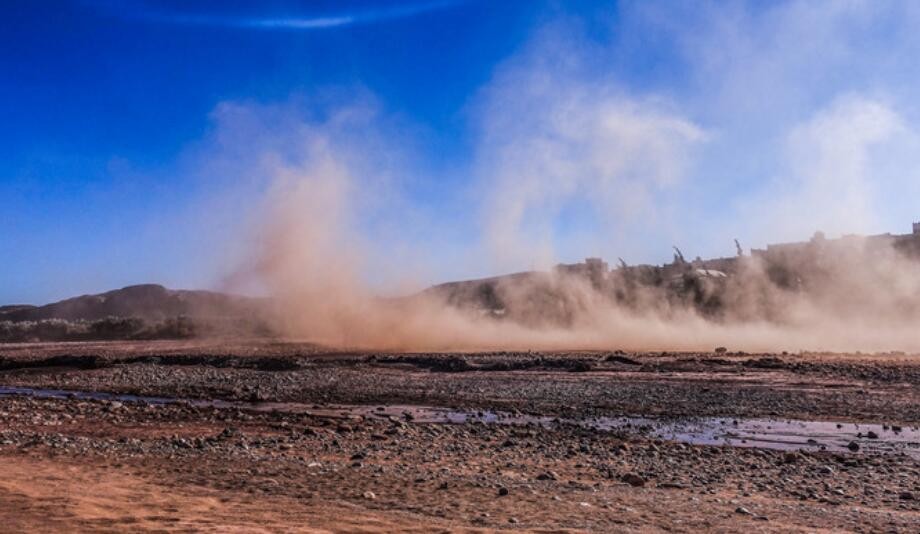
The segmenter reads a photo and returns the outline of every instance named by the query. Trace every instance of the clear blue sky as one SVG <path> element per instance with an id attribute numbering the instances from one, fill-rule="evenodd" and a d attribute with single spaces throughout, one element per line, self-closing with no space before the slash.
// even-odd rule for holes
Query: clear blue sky
<path id="1" fill-rule="evenodd" d="M 919 10 L 912 3 L 772 2 L 644 2 L 517 0 L 348 0 L 326 1 L 5 0 L 0 11 L 0 303 L 40 302 L 147 281 L 178 287 L 214 287 L 227 271 L 219 266 L 230 247 L 219 228 L 241 222 L 222 212 L 201 223 L 201 211 L 221 210 L 205 201 L 232 189 L 243 195 L 260 195 L 260 184 L 238 188 L 233 172 L 219 179 L 202 164 L 227 148 L 222 140 L 239 125 L 220 111 L 230 104 L 258 115 L 258 142 L 271 134 L 276 116 L 303 114 L 332 92 L 338 100 L 372 100 L 383 118 L 373 128 L 409 147 L 411 183 L 400 194 L 422 220 L 439 219 L 431 234 L 417 233 L 413 245 L 439 257 L 425 274 L 432 280 L 528 266 L 527 251 L 550 247 L 553 259 L 574 260 L 589 254 L 628 255 L 631 261 L 663 261 L 673 241 L 703 255 L 732 253 L 731 236 L 756 246 L 770 239 L 807 237 L 811 231 L 903 231 L 918 217 L 916 150 Z M 514 240 L 525 253 L 480 267 L 458 260 L 472 251 L 504 246 L 495 234 Z M 479 194 L 519 202 L 523 215 L 481 215 L 496 208 Z"/>

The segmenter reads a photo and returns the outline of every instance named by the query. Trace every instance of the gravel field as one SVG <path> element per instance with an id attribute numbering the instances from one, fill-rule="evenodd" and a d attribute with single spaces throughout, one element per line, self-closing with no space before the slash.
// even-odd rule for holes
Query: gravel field
<path id="1" fill-rule="evenodd" d="M 920 443 L 912 442 L 920 420 L 920 359 L 904 355 L 577 352 L 417 354 L 327 351 L 304 343 L 127 342 L 0 345 L 0 386 L 32 389 L 0 390 L 0 453 L 8 475 L 0 481 L 0 519 L 13 530 L 212 531 L 469 531 L 503 529 L 547 531 L 918 531 L 920 520 Z M 738 439 L 705 445 L 684 437 L 663 438 L 658 427 L 710 417 L 731 429 L 750 420 L 822 422 L 853 448 L 821 449 L 829 437 L 802 435 L 789 443 L 759 443 Z M 613 418 L 637 417 L 646 423 L 603 429 L 590 424 L 596 417 Z M 466 414 L 448 424 L 430 414 Z M 125 394 L 158 397 L 154 400 L 118 397 Z"/>

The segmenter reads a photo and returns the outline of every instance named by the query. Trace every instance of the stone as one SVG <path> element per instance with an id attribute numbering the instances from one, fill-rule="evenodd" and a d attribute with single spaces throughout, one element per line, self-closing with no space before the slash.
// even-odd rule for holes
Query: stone
<path id="1" fill-rule="evenodd" d="M 646 481 L 644 478 L 634 473 L 627 473 L 621 477 L 621 481 L 622 480 L 631 486 L 636 487 L 641 487 L 645 485 Z"/>

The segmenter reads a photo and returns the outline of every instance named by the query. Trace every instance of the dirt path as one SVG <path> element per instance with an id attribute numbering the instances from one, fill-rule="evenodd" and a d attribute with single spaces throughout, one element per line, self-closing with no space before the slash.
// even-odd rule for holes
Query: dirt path
<path id="1" fill-rule="evenodd" d="M 30 455 L 3 455 L 3 477 L 0 481 L 0 520 L 4 532 L 63 532 L 68 531 L 121 532 L 312 532 L 365 532 L 370 533 L 404 531 L 428 532 L 445 526 L 429 519 L 408 514 L 366 510 L 349 503 L 324 503 L 319 506 L 280 496 L 257 499 L 193 485 L 178 486 L 175 480 L 158 478 L 156 473 L 137 474 L 131 470 L 97 463 L 35 457 Z"/>

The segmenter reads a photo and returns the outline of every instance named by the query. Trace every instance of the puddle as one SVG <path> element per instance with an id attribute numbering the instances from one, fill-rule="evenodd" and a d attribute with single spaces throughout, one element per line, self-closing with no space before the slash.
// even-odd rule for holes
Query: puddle
<path id="1" fill-rule="evenodd" d="M 491 411 L 463 411 L 446 408 L 402 405 L 315 405 L 303 403 L 230 401 L 201 399 L 182 399 L 93 392 L 13 387 L 0 387 L 0 396 L 26 396 L 40 398 L 113 401 L 156 405 L 185 404 L 201 408 L 236 409 L 248 411 L 298 413 L 334 418 L 371 417 L 394 418 L 417 423 L 440 424 L 494 424 L 520 426 L 550 427 L 558 425 L 574 425 L 604 431 L 630 432 L 667 440 L 699 445 L 721 445 L 788 450 L 823 450 L 837 452 L 850 452 L 848 446 L 854 442 L 859 445 L 859 453 L 880 454 L 903 453 L 920 460 L 920 428 L 913 426 L 896 427 L 874 424 L 775 419 L 689 418 L 674 419 L 643 417 L 608 417 L 577 419 L 523 415 Z"/>

